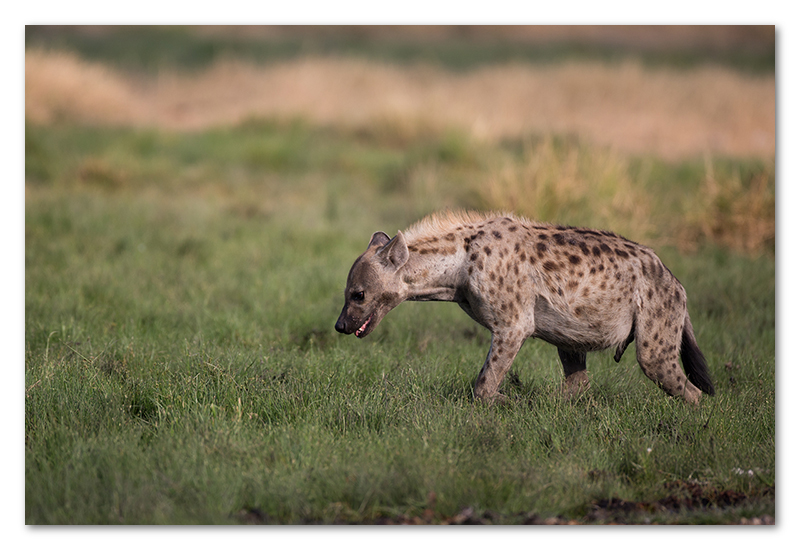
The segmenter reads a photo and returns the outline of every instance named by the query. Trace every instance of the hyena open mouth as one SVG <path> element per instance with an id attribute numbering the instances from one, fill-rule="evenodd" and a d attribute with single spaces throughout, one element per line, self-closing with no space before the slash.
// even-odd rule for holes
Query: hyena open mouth
<path id="1" fill-rule="evenodd" d="M 362 325 L 360 328 L 355 331 L 355 336 L 360 338 L 366 335 L 367 329 L 374 316 L 373 312 Z"/>

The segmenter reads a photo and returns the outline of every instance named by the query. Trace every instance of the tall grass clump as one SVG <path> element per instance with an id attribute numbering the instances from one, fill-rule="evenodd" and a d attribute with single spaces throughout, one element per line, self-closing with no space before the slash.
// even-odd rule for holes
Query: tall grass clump
<path id="1" fill-rule="evenodd" d="M 586 226 L 591 226 L 614 230 L 632 238 L 645 239 L 652 236 L 653 231 L 651 199 L 640 182 L 635 181 L 626 158 L 604 148 L 585 146 L 573 140 L 550 137 L 544 139 L 524 141 L 520 153 L 505 155 L 478 189 L 483 204 L 488 209 L 513 211 L 534 219 Z"/>
<path id="2" fill-rule="evenodd" d="M 704 176 L 697 192 L 686 204 L 685 223 L 680 229 L 679 236 L 684 247 L 692 247 L 692 244 L 706 240 L 725 247 L 751 254 L 755 254 L 764 251 L 774 254 L 775 240 L 775 180 L 774 163 L 753 168 L 739 164 L 721 167 L 717 166 L 707 155 L 704 162 Z"/>

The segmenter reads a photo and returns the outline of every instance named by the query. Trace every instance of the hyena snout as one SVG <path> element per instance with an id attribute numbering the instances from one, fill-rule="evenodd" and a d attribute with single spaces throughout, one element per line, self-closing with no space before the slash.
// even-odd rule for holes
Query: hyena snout
<path id="1" fill-rule="evenodd" d="M 335 324 L 335 330 L 340 333 L 347 334 L 351 334 L 354 330 L 349 330 L 346 321 L 346 308 L 342 310 L 342 311 L 338 319 Z"/>

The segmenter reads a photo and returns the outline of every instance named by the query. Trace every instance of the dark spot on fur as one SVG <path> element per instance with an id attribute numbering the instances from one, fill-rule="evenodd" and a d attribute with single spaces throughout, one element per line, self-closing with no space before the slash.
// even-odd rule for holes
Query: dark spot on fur
<path id="1" fill-rule="evenodd" d="M 452 233 L 448 233 L 445 237 L 446 240 L 450 241 L 454 241 L 455 239 L 455 235 Z"/>
<path id="2" fill-rule="evenodd" d="M 548 235 L 545 233 L 539 233 L 537 236 L 538 239 L 542 240 L 546 240 L 548 239 Z"/>
<path id="3" fill-rule="evenodd" d="M 627 258 L 629 257 L 628 253 L 622 250 L 618 249 L 614 249 L 615 254 L 621 258 Z"/>
<path id="4" fill-rule="evenodd" d="M 490 280 L 495 282 L 496 276 L 494 272 L 490 272 Z"/>
<path id="5" fill-rule="evenodd" d="M 484 264 L 482 259 L 478 259 L 476 263 L 476 268 L 477 266 L 478 270 L 482 271 L 484 267 Z"/>
<path id="6" fill-rule="evenodd" d="M 604 253 L 609 253 L 611 252 L 611 248 L 606 244 L 605 243 L 601 243 L 600 246 L 601 251 L 606 252 Z"/>
<path id="7" fill-rule="evenodd" d="M 545 244 L 540 242 L 541 243 L 537 243 L 536 247 L 539 252 L 543 252 L 547 251 L 547 247 Z"/>
<path id="8" fill-rule="evenodd" d="M 478 253 L 472 253 L 470 256 L 470 261 L 474 261 L 473 262 L 477 259 L 478 255 Z"/>
<path id="9" fill-rule="evenodd" d="M 477 234 L 480 236 L 483 236 L 485 233 L 485 231 L 481 230 L 479 230 Z"/>
<path id="10" fill-rule="evenodd" d="M 504 284 L 504 278 L 503 276 L 499 276 L 498 281 L 499 284 L 502 285 Z"/>
<path id="11" fill-rule="evenodd" d="M 517 231 L 518 227 L 515 225 L 510 226 L 508 229 L 511 232 Z"/>
<path id="12" fill-rule="evenodd" d="M 592 253 L 596 256 L 600 256 L 601 254 L 601 252 L 599 247 L 595 245 L 592 249 Z"/>
<path id="13" fill-rule="evenodd" d="M 587 297 L 589 294 L 589 290 L 588 288 L 584 288 L 582 292 L 582 296 L 585 297 Z"/>
<path id="14" fill-rule="evenodd" d="M 558 232 L 553 235 L 553 238 L 558 245 L 564 245 L 566 241 L 564 236 L 563 233 Z"/>
<path id="15" fill-rule="evenodd" d="M 586 242 L 581 241 L 579 244 L 582 253 L 586 256 L 590 255 L 590 251 L 588 247 L 585 243 Z"/>
<path id="16" fill-rule="evenodd" d="M 487 256 L 491 255 L 491 248 L 487 246 L 485 246 L 484 249 L 483 249 Z"/>
<path id="17" fill-rule="evenodd" d="M 652 299 L 653 297 L 653 291 L 654 290 L 650 289 L 648 291 L 648 299 Z"/>
<path id="18" fill-rule="evenodd" d="M 515 264 L 514 267 L 514 271 L 515 275 L 519 275 L 519 268 L 517 264 Z"/>
<path id="19" fill-rule="evenodd" d="M 502 239 L 502 237 L 501 233 L 495 230 L 495 231 L 492 232 L 493 236 L 497 239 Z"/>
<path id="20" fill-rule="evenodd" d="M 581 260 L 577 255 L 569 255 L 568 260 L 569 258 L 570 263 L 575 264 L 575 265 L 580 264 Z"/>
<path id="21" fill-rule="evenodd" d="M 563 292 L 561 288 L 559 287 L 558 286 L 557 292 L 559 296 L 563 296 Z"/>
<path id="22" fill-rule="evenodd" d="M 578 286 L 578 282 L 573 280 L 572 280 L 567 283 L 567 287 L 571 290 L 575 290 Z"/>
<path id="23" fill-rule="evenodd" d="M 551 271 L 549 272 L 555 271 L 559 268 L 558 267 L 556 263 L 548 260 L 543 264 L 543 268 L 547 271 Z"/>
<path id="24" fill-rule="evenodd" d="M 528 259 L 529 263 L 532 265 L 536 264 L 535 263 L 535 258 L 532 256 L 531 255 Z"/>
<path id="25" fill-rule="evenodd" d="M 517 253 L 520 251 L 520 244 L 521 243 L 517 242 L 514 247 L 514 252 Z"/>
<path id="26" fill-rule="evenodd" d="M 574 314 L 577 316 L 581 316 L 583 312 L 583 308 L 579 306 L 574 309 Z"/>
<path id="27" fill-rule="evenodd" d="M 468 274 L 471 276 L 473 272 L 473 266 L 470 266 L 468 269 Z"/>

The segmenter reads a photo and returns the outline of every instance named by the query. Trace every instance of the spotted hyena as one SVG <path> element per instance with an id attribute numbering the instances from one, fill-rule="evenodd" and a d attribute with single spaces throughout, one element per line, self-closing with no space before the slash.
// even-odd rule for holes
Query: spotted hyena
<path id="1" fill-rule="evenodd" d="M 489 402 L 504 398 L 497 390 L 525 339 L 535 337 L 555 345 L 564 368 L 564 394 L 572 396 L 587 388 L 586 352 L 614 348 L 617 363 L 628 345 L 635 340 L 637 360 L 645 374 L 667 393 L 697 404 L 702 393 L 715 394 L 704 358 L 696 342 L 687 310 L 686 291 L 651 249 L 610 232 L 538 223 L 510 215 L 486 215 L 474 213 L 447 213 L 429 217 L 391 238 L 381 231 L 373 234 L 366 251 L 356 260 L 349 273 L 345 291 L 345 304 L 335 326 L 337 331 L 362 338 L 368 336 L 389 311 L 404 301 L 454 301 L 474 320 L 492 332 L 490 350 L 474 386 L 475 397 Z"/>

